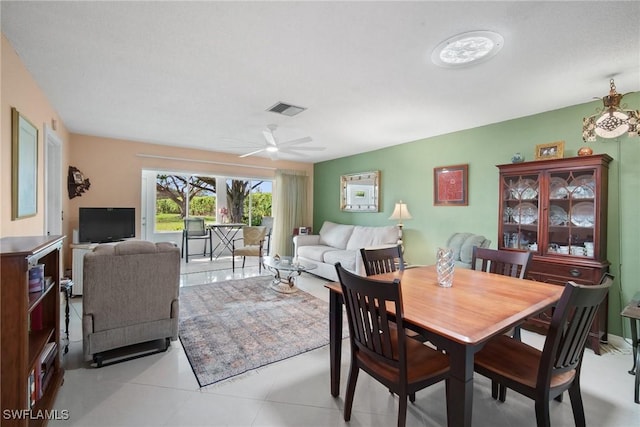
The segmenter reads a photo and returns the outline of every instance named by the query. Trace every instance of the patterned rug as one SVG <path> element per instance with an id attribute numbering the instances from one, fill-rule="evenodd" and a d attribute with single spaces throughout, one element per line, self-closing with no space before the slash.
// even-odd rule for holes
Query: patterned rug
<path id="1" fill-rule="evenodd" d="M 180 288 L 180 309 L 179 336 L 199 384 L 203 387 L 259 367 L 309 351 L 328 344 L 329 340 L 328 320 L 329 316 L 328 303 L 302 291 L 292 294 L 281 294 L 270 289 L 271 277 L 262 276 L 248 279 L 236 280 Z"/>

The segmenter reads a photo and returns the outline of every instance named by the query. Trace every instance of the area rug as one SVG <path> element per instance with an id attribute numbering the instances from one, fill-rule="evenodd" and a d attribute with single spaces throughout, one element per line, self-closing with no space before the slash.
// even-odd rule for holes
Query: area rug
<path id="1" fill-rule="evenodd" d="M 272 277 L 261 276 L 252 278 L 185 287 L 180 289 L 180 307 L 179 336 L 199 385 L 203 387 L 259 367 L 321 347 L 329 343 L 329 304 L 303 291 L 291 294 L 284 294 L 273 291 L 270 287 Z"/>

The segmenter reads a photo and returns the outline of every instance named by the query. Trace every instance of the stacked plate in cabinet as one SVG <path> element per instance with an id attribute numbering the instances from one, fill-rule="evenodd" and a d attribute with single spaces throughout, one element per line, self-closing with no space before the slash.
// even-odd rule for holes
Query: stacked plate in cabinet
<path id="1" fill-rule="evenodd" d="M 566 211 L 561 207 L 557 205 L 551 205 L 550 210 L 549 219 L 550 225 L 555 226 L 566 225 L 568 222 L 568 215 Z"/>
<path id="2" fill-rule="evenodd" d="M 595 223 L 595 219 L 594 202 L 582 202 L 576 204 L 571 208 L 570 215 L 570 219 L 571 223 L 579 227 L 593 227 Z"/>
<path id="3" fill-rule="evenodd" d="M 572 180 L 569 187 L 571 191 L 571 199 L 590 199 L 594 198 L 595 191 L 594 193 L 595 183 L 593 175 L 584 175 L 576 177 Z"/>
<path id="4" fill-rule="evenodd" d="M 514 221 L 519 224 L 532 224 L 536 222 L 538 215 L 538 210 L 535 204 L 529 203 L 521 203 L 513 208 L 512 216 Z"/>
<path id="5" fill-rule="evenodd" d="M 530 179 L 520 179 L 514 187 L 510 187 L 511 198 L 519 200 L 532 200 L 536 199 L 538 195 L 537 184 L 534 180 Z"/>

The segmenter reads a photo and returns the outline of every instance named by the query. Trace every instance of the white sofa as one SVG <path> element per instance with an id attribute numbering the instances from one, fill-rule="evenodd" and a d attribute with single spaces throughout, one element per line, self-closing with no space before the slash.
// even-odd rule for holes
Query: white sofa
<path id="1" fill-rule="evenodd" d="M 325 221 L 318 235 L 302 235 L 294 237 L 294 256 L 301 262 L 314 264 L 318 267 L 309 272 L 315 274 L 336 282 L 338 278 L 335 269 L 335 263 L 340 262 L 343 267 L 357 274 L 365 275 L 364 266 L 360 253 L 360 248 L 375 248 L 393 246 L 397 244 L 399 235 L 399 229 L 397 225 L 391 226 L 362 226 L 341 224 Z"/>

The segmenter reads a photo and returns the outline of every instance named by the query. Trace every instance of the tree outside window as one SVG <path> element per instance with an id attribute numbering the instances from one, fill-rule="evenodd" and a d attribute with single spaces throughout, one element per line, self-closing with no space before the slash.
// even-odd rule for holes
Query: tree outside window
<path id="1" fill-rule="evenodd" d="M 183 218 L 188 217 L 203 217 L 207 223 L 216 223 L 216 211 L 219 204 L 226 209 L 228 222 L 260 225 L 264 216 L 271 216 L 272 188 L 272 181 L 229 178 L 218 182 L 216 177 L 212 176 L 169 174 L 156 174 L 156 203 L 155 232 L 170 231 L 179 231 L 183 229 Z M 217 200 L 216 182 L 225 183 L 226 206 Z"/>

